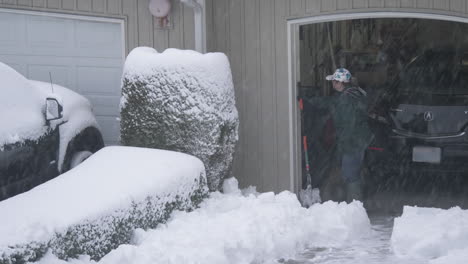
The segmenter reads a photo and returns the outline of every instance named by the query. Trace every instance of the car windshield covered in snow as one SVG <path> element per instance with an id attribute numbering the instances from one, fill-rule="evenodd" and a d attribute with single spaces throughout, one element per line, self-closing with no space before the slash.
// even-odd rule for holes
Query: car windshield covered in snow
<path id="1" fill-rule="evenodd" d="M 465 54 L 459 54 L 454 52 L 442 51 L 434 51 L 430 50 L 414 58 L 409 64 L 400 74 L 398 86 L 397 90 L 401 93 L 410 94 L 420 93 L 438 95 L 468 95 L 468 56 Z"/>

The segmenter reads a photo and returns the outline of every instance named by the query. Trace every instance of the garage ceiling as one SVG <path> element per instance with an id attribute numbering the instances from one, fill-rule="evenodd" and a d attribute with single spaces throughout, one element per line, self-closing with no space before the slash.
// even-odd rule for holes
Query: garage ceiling
<path id="1" fill-rule="evenodd" d="M 91 102 L 96 116 L 101 127 L 106 145 L 118 144 L 119 132 L 119 124 L 117 120 L 119 113 L 120 83 L 124 57 L 123 32 L 123 21 L 85 18 L 60 16 L 52 16 L 36 13 L 15 13 L 0 11 L 0 60 L 14 68 L 28 78 L 49 82 L 49 71 L 52 75 L 53 82 L 71 89 L 87 97 Z"/>

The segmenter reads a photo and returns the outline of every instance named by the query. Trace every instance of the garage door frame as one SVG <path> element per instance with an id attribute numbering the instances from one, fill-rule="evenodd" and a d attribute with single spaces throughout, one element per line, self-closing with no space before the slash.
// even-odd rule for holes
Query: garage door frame
<path id="1" fill-rule="evenodd" d="M 300 79 L 300 71 L 299 64 L 300 60 L 299 47 L 299 27 L 303 25 L 313 24 L 327 22 L 361 19 L 396 18 L 405 18 L 426 19 L 466 23 L 468 24 L 468 18 L 457 16 L 418 12 L 401 12 L 397 11 L 391 12 L 383 12 L 376 11 L 372 12 L 360 12 L 320 15 L 296 19 L 287 20 L 287 31 L 288 73 L 288 77 L 289 127 L 290 163 L 290 191 L 298 193 L 301 188 L 301 163 L 302 157 L 300 133 L 299 127 L 300 117 L 297 101 L 297 84 Z"/>

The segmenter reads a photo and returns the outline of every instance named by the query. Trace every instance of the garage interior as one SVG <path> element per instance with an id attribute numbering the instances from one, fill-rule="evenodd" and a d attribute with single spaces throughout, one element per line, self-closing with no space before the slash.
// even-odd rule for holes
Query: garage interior
<path id="1" fill-rule="evenodd" d="M 334 93 L 330 82 L 324 78 L 333 73 L 336 68 L 344 67 L 350 70 L 353 75 L 352 83 L 359 86 L 367 92 L 369 108 L 369 124 L 375 136 L 381 138 L 390 135 L 382 133 L 373 110 L 387 91 L 391 90 L 405 72 L 406 67 L 423 54 L 434 50 L 452 53 L 456 53 L 458 69 L 463 69 L 459 75 L 463 78 L 468 75 L 464 70 L 468 64 L 468 58 L 465 54 L 468 50 L 468 24 L 458 22 L 413 18 L 373 18 L 309 24 L 300 26 L 299 31 L 299 67 L 300 75 L 297 90 L 298 95 L 305 98 L 320 96 L 330 96 Z M 363 179 L 365 204 L 378 206 L 380 202 L 388 204 L 430 206 L 449 207 L 455 205 L 465 207 L 464 197 L 468 196 L 468 185 L 466 163 L 468 156 L 459 158 L 456 163 L 447 164 L 443 157 L 435 161 L 428 160 L 416 161 L 410 157 L 395 160 L 385 156 L 386 147 L 371 145 L 365 155 L 361 178 Z M 339 162 L 335 157 L 335 138 L 333 121 L 328 110 L 304 105 L 303 120 L 299 124 L 302 135 L 307 137 L 307 155 L 313 187 L 320 187 L 322 200 L 343 200 L 344 194 L 343 182 L 340 177 Z M 466 94 L 457 94 L 463 102 L 458 101 L 453 105 L 454 109 L 466 106 L 465 115 L 468 111 L 468 84 Z M 303 141 L 301 139 L 302 161 L 302 187 L 306 188 L 306 164 Z M 382 162 L 378 166 L 373 163 L 372 156 L 378 156 Z M 446 99 L 445 106 L 454 100 Z M 438 94 L 431 90 L 431 98 Z M 458 120 L 461 124 L 467 120 Z M 444 148 L 440 148 L 442 152 L 444 157 Z M 438 170 L 443 166 L 445 170 Z"/>

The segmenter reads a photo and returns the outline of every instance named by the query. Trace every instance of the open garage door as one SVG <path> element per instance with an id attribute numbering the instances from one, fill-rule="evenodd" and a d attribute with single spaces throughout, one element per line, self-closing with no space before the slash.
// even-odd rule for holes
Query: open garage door
<path id="1" fill-rule="evenodd" d="M 424 202 L 426 197 L 435 193 L 444 195 L 448 193 L 467 196 L 468 152 L 468 25 L 464 23 L 427 19 L 405 18 L 370 18 L 310 24 L 299 26 L 299 78 L 297 94 L 302 98 L 314 102 L 336 98 L 335 102 L 325 107 L 320 104 L 305 104 L 302 136 L 307 136 L 308 162 L 302 154 L 302 175 L 303 189 L 306 181 L 306 163 L 311 163 L 312 184 L 321 188 L 323 199 L 344 200 L 347 192 L 347 179 L 343 170 L 354 169 L 351 165 L 343 165 L 343 152 L 353 152 L 345 144 L 353 145 L 359 138 L 363 125 L 351 131 L 342 131 L 343 124 L 355 119 L 356 112 L 350 112 L 338 117 L 336 104 L 343 92 L 336 91 L 325 77 L 341 67 L 348 69 L 353 77 L 346 87 L 361 87 L 366 93 L 366 124 L 374 135 L 363 155 L 360 179 L 363 195 L 372 196 L 386 193 L 392 196 L 404 196 L 403 191 L 419 195 L 419 202 Z"/>
<path id="2" fill-rule="evenodd" d="M 15 12 L 8 10 L 0 10 L 0 61 L 9 65 L 28 78 L 48 82 L 50 81 L 49 72 L 52 76 L 53 82 L 71 89 L 85 96 L 91 101 L 106 144 L 117 144 L 119 136 L 119 125 L 117 119 L 119 112 L 120 84 L 124 57 L 123 26 L 123 20 L 70 16 L 54 14 L 27 12 Z"/>

